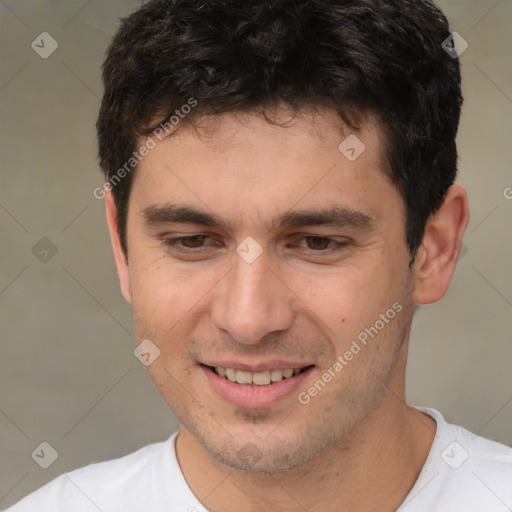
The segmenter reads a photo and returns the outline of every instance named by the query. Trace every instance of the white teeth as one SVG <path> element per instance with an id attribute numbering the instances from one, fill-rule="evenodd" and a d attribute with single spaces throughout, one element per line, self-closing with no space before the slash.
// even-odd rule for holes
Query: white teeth
<path id="1" fill-rule="evenodd" d="M 238 370 L 237 372 L 236 370 L 236 382 L 240 384 L 251 384 L 252 382 L 252 374 L 251 372 L 243 371 Z"/>
<path id="2" fill-rule="evenodd" d="M 266 385 L 270 384 L 271 381 L 270 376 L 270 371 L 264 371 L 262 372 L 257 372 L 253 373 L 252 378 L 252 382 L 257 385 Z"/>
<path id="3" fill-rule="evenodd" d="M 226 368 L 225 370 L 227 379 L 231 381 L 231 382 L 235 382 L 236 381 L 236 377 L 237 371 L 231 368 Z"/>
<path id="4" fill-rule="evenodd" d="M 269 370 L 258 372 L 252 372 L 237 370 L 231 368 L 215 367 L 215 371 L 219 376 L 227 378 L 230 381 L 245 385 L 253 385 L 262 386 L 271 384 L 273 382 L 277 382 L 287 378 L 289 378 L 300 373 L 301 369 L 300 368 L 292 369 L 285 369 Z"/>
<path id="5" fill-rule="evenodd" d="M 282 380 L 283 376 L 283 370 L 272 370 L 270 375 L 271 379 L 273 382 Z"/>

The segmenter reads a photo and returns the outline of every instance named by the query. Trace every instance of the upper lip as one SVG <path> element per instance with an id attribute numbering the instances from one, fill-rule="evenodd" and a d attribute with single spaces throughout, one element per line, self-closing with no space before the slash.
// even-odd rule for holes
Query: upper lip
<path id="1" fill-rule="evenodd" d="M 298 369 L 312 366 L 312 363 L 308 362 L 287 361 L 281 360 L 268 360 L 255 363 L 246 363 L 239 360 L 233 361 L 226 361 L 212 360 L 201 363 L 207 366 L 216 367 L 230 368 L 254 373 L 258 372 L 282 369 Z"/>

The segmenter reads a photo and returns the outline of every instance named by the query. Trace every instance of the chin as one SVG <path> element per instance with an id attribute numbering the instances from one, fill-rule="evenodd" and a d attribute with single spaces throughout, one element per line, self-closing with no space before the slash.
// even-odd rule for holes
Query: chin
<path id="1" fill-rule="evenodd" d="M 251 436 L 232 437 L 228 436 L 223 440 L 203 436 L 196 433 L 195 437 L 212 458 L 232 469 L 254 473 L 275 473 L 289 471 L 306 465 L 323 452 L 326 447 L 310 436 L 301 436 L 295 437 L 288 435 L 285 439 L 270 435 L 261 437 Z"/>
<path id="2" fill-rule="evenodd" d="M 253 473 L 275 473 L 289 471 L 302 466 L 309 461 L 304 459 L 303 454 L 279 453 L 271 453 L 266 455 L 255 445 L 251 443 L 247 443 L 237 452 L 227 453 L 213 450 L 209 452 L 217 461 L 233 469 Z M 242 451 L 243 456 L 239 455 Z"/>

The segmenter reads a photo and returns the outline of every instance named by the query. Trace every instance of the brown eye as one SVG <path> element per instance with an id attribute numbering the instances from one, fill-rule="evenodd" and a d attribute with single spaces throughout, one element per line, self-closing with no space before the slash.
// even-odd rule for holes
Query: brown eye
<path id="1" fill-rule="evenodd" d="M 304 237 L 307 247 L 312 250 L 320 251 L 328 249 L 331 242 L 334 242 L 330 239 L 325 237 L 313 236 Z"/>
<path id="2" fill-rule="evenodd" d="M 164 236 L 162 242 L 164 249 L 168 252 L 170 256 L 189 261 L 199 261 L 213 258 L 219 255 L 219 249 L 223 246 L 216 236 L 198 233 L 200 234 L 181 234 L 181 236 Z"/>
<path id="3" fill-rule="evenodd" d="M 211 236 L 200 234 L 195 235 L 185 236 L 178 237 L 166 238 L 163 241 L 166 246 L 171 249 L 180 252 L 193 252 L 198 249 L 207 248 L 207 243 Z"/>
<path id="4" fill-rule="evenodd" d="M 197 248 L 202 246 L 206 237 L 206 235 L 196 235 L 192 236 L 178 238 L 183 246 L 189 248 Z"/>

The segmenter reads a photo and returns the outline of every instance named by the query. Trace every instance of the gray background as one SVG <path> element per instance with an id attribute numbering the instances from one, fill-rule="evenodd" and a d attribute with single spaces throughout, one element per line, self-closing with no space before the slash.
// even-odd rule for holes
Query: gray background
<path id="1" fill-rule="evenodd" d="M 103 182 L 97 166 L 94 125 L 102 92 L 99 69 L 105 49 L 121 18 L 139 5 L 139 1 L 44 1 L 1 0 L 0 63 L 1 166 L 0 217 L 2 256 L 0 271 L 0 509 L 7 506 L 64 471 L 92 462 L 118 457 L 151 442 L 165 439 L 178 425 L 153 388 L 140 362 L 133 356 L 134 342 L 130 309 L 120 295 L 102 204 L 91 192 Z M 459 32 L 470 45 L 461 57 L 465 102 L 459 137 L 461 183 L 468 189 L 472 216 L 464 241 L 467 251 L 460 260 L 450 291 L 438 304 L 419 309 L 414 321 L 407 384 L 410 403 L 438 408 L 449 421 L 512 446 L 512 329 L 511 242 L 512 202 L 503 192 L 512 185 L 511 163 L 512 87 L 510 47 L 511 0 L 447 1 L 439 2 L 451 21 L 451 30 Z M 59 458 L 45 471 L 32 460 L 31 453 L 44 440 L 58 450 Z M 60 45 L 51 56 L 44 60 L 30 47 L 33 40 L 46 30 Z M 31 251 L 42 237 L 49 238 L 58 251 L 44 263 Z"/>

